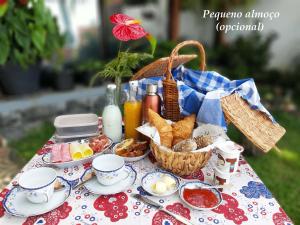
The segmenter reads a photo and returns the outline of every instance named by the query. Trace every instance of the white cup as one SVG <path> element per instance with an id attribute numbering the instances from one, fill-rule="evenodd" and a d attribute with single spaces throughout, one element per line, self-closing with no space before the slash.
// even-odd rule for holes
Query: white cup
<path id="1" fill-rule="evenodd" d="M 117 155 L 113 154 L 104 154 L 95 158 L 92 163 L 92 167 L 95 172 L 98 182 L 104 185 L 109 186 L 107 185 L 112 185 L 122 180 L 126 179 L 129 175 L 130 171 L 125 167 L 125 162 L 123 158 Z"/>
<path id="2" fill-rule="evenodd" d="M 216 148 L 218 158 L 217 163 L 217 167 L 220 171 L 230 173 L 234 173 L 237 171 L 239 159 L 241 153 L 245 149 L 241 146 L 231 141 L 227 141 L 217 145 Z"/>
<path id="3" fill-rule="evenodd" d="M 47 167 L 42 167 L 40 168 L 32 169 L 25 172 L 21 175 L 18 182 L 20 187 L 24 189 L 25 190 L 25 194 L 28 200 L 33 203 L 45 203 L 49 201 L 53 195 L 54 191 L 54 186 L 57 175 L 55 170 L 51 168 Z"/>
<path id="4" fill-rule="evenodd" d="M 213 181 L 215 185 L 225 185 L 230 183 L 230 180 L 232 173 L 223 172 L 219 170 L 219 169 L 215 167 L 214 170 L 214 176 Z M 224 190 L 222 189 L 224 188 L 219 188 L 220 191 Z"/>

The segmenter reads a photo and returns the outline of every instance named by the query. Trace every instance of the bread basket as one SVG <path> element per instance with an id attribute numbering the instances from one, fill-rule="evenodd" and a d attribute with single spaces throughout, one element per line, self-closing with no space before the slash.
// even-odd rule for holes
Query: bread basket
<path id="1" fill-rule="evenodd" d="M 203 151 L 180 152 L 175 152 L 163 146 L 158 145 L 153 141 L 151 139 L 150 147 L 153 154 L 159 166 L 177 175 L 182 176 L 189 175 L 197 171 L 205 166 L 210 158 L 212 153 L 212 147 L 207 151 L 201 152 Z M 202 140 L 202 148 L 209 146 L 212 143 L 210 138 L 203 137 Z"/>

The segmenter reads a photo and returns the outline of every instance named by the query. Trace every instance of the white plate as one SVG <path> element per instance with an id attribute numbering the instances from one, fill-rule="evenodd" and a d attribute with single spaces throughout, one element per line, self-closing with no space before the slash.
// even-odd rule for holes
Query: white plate
<path id="1" fill-rule="evenodd" d="M 125 167 L 130 171 L 130 175 L 125 179 L 115 184 L 107 186 L 100 184 L 95 176 L 90 180 L 85 183 L 84 184 L 85 188 L 90 192 L 96 194 L 102 195 L 106 195 L 115 194 L 123 191 L 133 185 L 136 179 L 137 174 L 136 172 L 131 166 L 127 165 Z M 86 172 L 82 175 L 81 179 L 88 173 L 92 172 L 92 169 L 89 169 L 85 171 Z"/>
<path id="2" fill-rule="evenodd" d="M 85 163 L 92 162 L 93 160 L 93 159 L 102 154 L 110 148 L 113 143 L 110 139 L 110 142 L 108 146 L 100 152 L 98 153 L 93 154 L 92 156 L 86 157 L 79 160 L 74 160 L 66 162 L 51 162 L 51 152 L 49 152 L 43 155 L 42 157 L 42 161 L 48 166 L 54 166 L 60 168 L 67 168 L 72 167 L 77 165 L 81 165 Z M 78 142 L 80 143 L 84 142 L 87 140 L 82 140 Z"/>
<path id="3" fill-rule="evenodd" d="M 161 197 L 169 196 L 173 194 L 178 190 L 179 186 L 179 181 L 177 177 L 171 173 L 164 171 L 156 171 L 148 173 L 142 178 L 142 180 L 141 181 L 143 189 L 150 194 L 154 196 Z M 154 184 L 161 179 L 162 175 L 163 176 L 165 175 L 169 176 L 175 180 L 176 184 L 174 187 L 174 188 L 167 190 L 164 194 L 160 194 L 153 192 L 152 187 L 153 183 Z"/>
<path id="4" fill-rule="evenodd" d="M 40 215 L 48 212 L 58 207 L 64 203 L 70 195 L 71 191 L 71 185 L 65 179 L 61 177 L 56 177 L 62 185 L 66 187 L 61 190 L 54 191 L 54 193 L 50 200 L 46 203 L 36 204 L 31 202 L 26 198 L 24 190 L 20 187 L 15 187 L 8 193 L 3 201 L 3 206 L 6 211 L 10 214 L 14 216 L 22 217 L 26 217 Z"/>
<path id="5" fill-rule="evenodd" d="M 149 154 L 151 150 L 149 148 L 145 153 L 144 155 L 136 157 L 127 157 L 119 156 L 121 157 L 127 162 L 131 162 L 138 161 L 144 158 Z M 117 155 L 115 149 L 116 151 L 117 146 L 121 143 L 117 143 L 119 144 L 114 145 L 113 149 L 113 153 Z"/>
<path id="6" fill-rule="evenodd" d="M 209 189 L 210 190 L 213 192 L 218 199 L 218 205 L 217 203 L 214 207 L 208 208 L 203 208 L 192 205 L 186 201 L 185 200 L 183 197 L 183 192 L 185 188 L 195 189 L 196 187 L 201 188 L 201 186 L 212 186 L 209 184 L 204 182 L 198 181 L 192 181 L 184 183 L 180 186 L 179 193 L 181 199 L 185 204 L 194 209 L 201 210 L 210 210 L 218 207 L 222 202 L 222 196 L 219 190 L 215 188 Z"/>

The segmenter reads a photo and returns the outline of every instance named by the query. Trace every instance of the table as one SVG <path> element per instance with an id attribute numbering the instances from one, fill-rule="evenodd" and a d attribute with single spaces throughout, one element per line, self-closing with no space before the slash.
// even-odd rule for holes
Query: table
<path id="1" fill-rule="evenodd" d="M 136 225 L 140 224 L 165 225 L 176 225 L 183 224 L 162 212 L 156 210 L 131 197 L 131 193 L 139 193 L 143 195 L 148 195 L 140 185 L 141 178 L 148 172 L 158 169 L 153 157 L 150 156 L 138 162 L 131 163 L 132 167 L 137 171 L 137 179 L 132 187 L 118 194 L 106 196 L 100 196 L 88 193 L 86 189 L 82 187 L 72 191 L 71 195 L 63 205 L 52 211 L 39 216 L 24 218 L 20 218 L 12 216 L 6 213 L 2 205 L 3 199 L 8 192 L 12 187 L 12 183 L 18 179 L 20 172 L 12 181 L 0 194 L 0 224 L 11 224 L 36 225 L 49 224 L 53 225 L 62 224 L 78 225 L 114 224 L 129 224 Z M 238 172 L 232 178 L 233 187 L 228 190 L 224 190 L 222 194 L 224 201 L 219 207 L 211 211 L 202 211 L 192 210 L 182 203 L 176 194 L 166 198 L 148 197 L 164 205 L 169 210 L 179 214 L 189 219 L 195 224 L 240 224 L 247 225 L 260 224 L 291 225 L 292 222 L 273 196 L 243 157 L 241 155 Z M 185 178 L 190 179 L 197 179 L 211 183 L 213 176 L 213 165 L 216 160 L 215 152 L 208 165 L 202 169 Z M 85 169 L 89 168 L 92 164 L 88 163 L 86 164 L 66 169 L 57 169 L 59 175 L 75 183 L 77 178 L 81 176 Z M 42 159 L 42 155 L 50 150 L 48 145 L 53 144 L 54 140 L 52 137 L 37 153 L 28 163 L 21 172 L 35 167 L 39 167 L 43 166 Z"/>

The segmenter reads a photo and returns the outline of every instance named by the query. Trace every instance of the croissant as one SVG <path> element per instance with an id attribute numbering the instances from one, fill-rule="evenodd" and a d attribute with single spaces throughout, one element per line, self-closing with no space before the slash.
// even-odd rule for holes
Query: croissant
<path id="1" fill-rule="evenodd" d="M 192 134 L 195 122 L 196 117 L 193 113 L 192 115 L 185 117 L 184 119 L 172 124 L 172 132 L 173 136 L 172 147 L 183 140 L 190 138 Z"/>
<path id="2" fill-rule="evenodd" d="M 166 120 L 161 117 L 160 115 L 153 111 L 154 110 L 149 109 L 148 111 L 148 115 L 149 123 L 154 126 L 155 126 L 159 133 L 160 137 L 161 145 L 171 148 L 172 146 L 173 135 L 172 132 L 172 126 L 168 124 Z"/>

